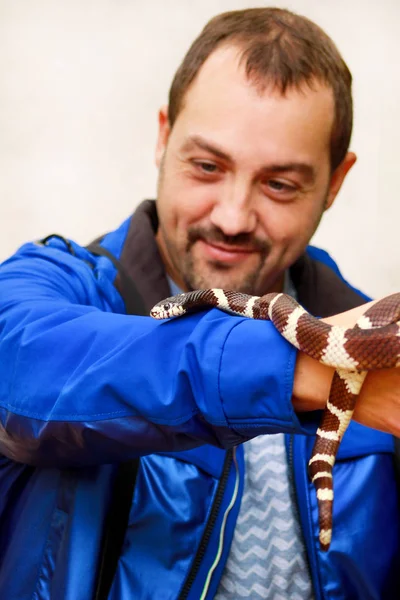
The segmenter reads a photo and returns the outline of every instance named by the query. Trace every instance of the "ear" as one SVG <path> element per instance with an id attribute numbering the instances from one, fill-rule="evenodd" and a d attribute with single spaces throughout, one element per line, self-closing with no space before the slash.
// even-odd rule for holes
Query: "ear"
<path id="1" fill-rule="evenodd" d="M 325 210 L 331 207 L 338 193 L 347 174 L 355 163 L 357 159 L 356 155 L 352 152 L 348 152 L 340 165 L 336 168 L 331 177 L 328 195 L 325 206 Z"/>
<path id="2" fill-rule="evenodd" d="M 168 117 L 168 106 L 164 106 L 159 110 L 158 119 L 158 135 L 156 147 L 155 158 L 155 162 L 157 167 L 159 168 L 165 151 L 170 133 L 170 127 Z"/>

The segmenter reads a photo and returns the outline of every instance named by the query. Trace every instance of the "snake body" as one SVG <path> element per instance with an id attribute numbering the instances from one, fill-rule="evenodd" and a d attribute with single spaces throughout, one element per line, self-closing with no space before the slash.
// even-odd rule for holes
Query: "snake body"
<path id="1" fill-rule="evenodd" d="M 319 538 L 321 550 L 328 551 L 332 536 L 333 481 L 332 473 L 340 442 L 352 417 L 356 401 L 368 370 L 400 367 L 400 293 L 387 296 L 368 309 L 359 319 L 354 327 L 350 329 L 329 325 L 311 315 L 290 296 L 280 293 L 272 293 L 259 297 L 221 289 L 206 289 L 180 294 L 162 301 L 155 305 L 150 314 L 153 318 L 162 319 L 179 316 L 189 312 L 215 307 L 231 314 L 257 319 L 270 320 L 285 339 L 299 350 L 322 363 L 335 368 L 330 394 L 317 433 L 308 467 L 309 475 L 316 490 L 319 518 Z"/>

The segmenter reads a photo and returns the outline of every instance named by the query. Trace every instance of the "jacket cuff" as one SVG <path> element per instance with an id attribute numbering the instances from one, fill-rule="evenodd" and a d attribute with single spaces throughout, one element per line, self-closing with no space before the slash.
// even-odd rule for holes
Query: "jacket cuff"
<path id="1" fill-rule="evenodd" d="M 219 377 L 219 387 L 221 402 L 228 426 L 245 438 L 251 438 L 262 434 L 285 433 L 309 433 L 308 426 L 304 427 L 295 412 L 291 401 L 297 350 L 282 337 L 272 323 L 247 319 L 238 321 L 227 336 L 222 354 Z"/>

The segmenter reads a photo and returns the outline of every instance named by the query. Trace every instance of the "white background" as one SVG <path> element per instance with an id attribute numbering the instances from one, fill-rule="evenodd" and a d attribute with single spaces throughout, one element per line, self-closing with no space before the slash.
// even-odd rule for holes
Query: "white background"
<path id="1" fill-rule="evenodd" d="M 157 173 L 153 161 L 158 107 L 166 102 L 171 79 L 189 45 L 209 18 L 222 11 L 266 4 L 255 1 L 250 3 L 235 0 L 0 0 L 0 261 L 26 241 L 57 231 L 82 243 L 115 227 L 130 214 L 142 198 L 155 196 Z M 345 275 L 353 284 L 375 297 L 400 290 L 399 205 L 400 81 L 399 48 L 400 1 L 396 0 L 275 0 L 274 5 L 291 9 L 312 19 L 325 29 L 337 44 L 354 76 L 355 126 L 351 147 L 358 155 L 358 160 L 333 208 L 327 213 L 313 242 L 331 252 Z"/>

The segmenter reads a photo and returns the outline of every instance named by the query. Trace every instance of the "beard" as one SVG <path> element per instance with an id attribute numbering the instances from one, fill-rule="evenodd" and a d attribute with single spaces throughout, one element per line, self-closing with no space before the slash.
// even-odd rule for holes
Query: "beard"
<path id="1" fill-rule="evenodd" d="M 227 236 L 218 228 L 208 228 L 196 226 L 189 229 L 187 235 L 187 240 L 184 252 L 178 253 L 175 244 L 165 236 L 164 237 L 169 254 L 185 285 L 188 290 L 215 288 L 221 288 L 234 290 L 253 295 L 260 293 L 261 273 L 272 246 L 267 241 L 258 239 L 247 233 L 243 233 L 233 236 Z M 195 245 L 199 240 L 209 243 L 223 244 L 225 248 L 231 247 L 235 249 L 241 248 L 254 251 L 254 256 L 258 257 L 257 263 L 250 269 L 245 270 L 219 261 L 199 261 L 195 256 Z"/>
<path id="2" fill-rule="evenodd" d="M 201 271 L 190 253 L 186 258 L 183 266 L 184 268 L 183 279 L 188 290 L 215 288 L 222 288 L 236 291 L 251 295 L 257 295 L 258 289 L 258 284 L 261 269 L 261 265 L 256 269 L 249 273 L 241 275 L 233 272 L 231 268 L 216 261 L 210 262 L 207 268 Z"/>

